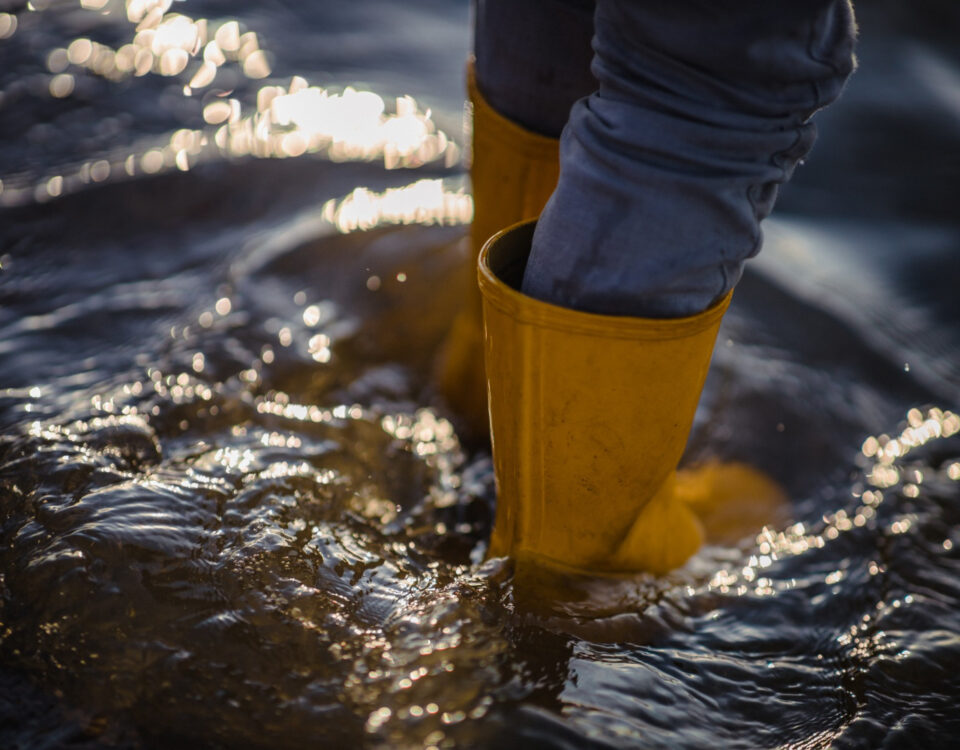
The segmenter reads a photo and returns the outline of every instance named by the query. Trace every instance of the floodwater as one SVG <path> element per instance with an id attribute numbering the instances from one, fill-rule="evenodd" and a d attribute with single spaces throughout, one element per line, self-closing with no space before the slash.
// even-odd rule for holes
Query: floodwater
<path id="1" fill-rule="evenodd" d="M 583 583 L 555 603 L 525 599 L 504 561 L 482 562 L 495 500 L 489 454 L 463 443 L 428 380 L 436 348 L 463 294 L 458 279 L 471 203 L 461 161 L 462 62 L 468 46 L 468 6 L 459 0 L 348 3 L 34 0 L 0 4 L 0 744 L 12 748 L 193 747 L 951 747 L 960 732 L 960 377 L 960 58 L 954 41 L 960 18 L 952 2 L 877 2 L 861 9 L 861 67 L 842 101 L 821 117 L 821 140 L 767 226 L 767 247 L 745 276 L 724 325 L 688 452 L 689 461 L 715 457 L 749 460 L 777 478 L 791 495 L 790 520 L 702 550 L 685 568 L 665 577 Z"/>

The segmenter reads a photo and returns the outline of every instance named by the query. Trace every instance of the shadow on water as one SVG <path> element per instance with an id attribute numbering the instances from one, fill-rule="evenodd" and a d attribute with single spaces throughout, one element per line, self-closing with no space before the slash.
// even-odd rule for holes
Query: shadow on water
<path id="1" fill-rule="evenodd" d="M 505 561 L 482 562 L 495 499 L 489 454 L 466 446 L 429 384 L 436 350 L 461 299 L 469 200 L 453 143 L 410 102 L 370 113 L 371 99 L 343 97 L 374 134 L 338 153 L 329 125 L 257 108 L 258 90 L 234 68 L 259 49 L 244 36 L 220 72 L 243 106 L 234 123 L 198 125 L 212 100 L 182 96 L 193 71 L 109 80 L 75 50 L 76 63 L 49 56 L 82 33 L 120 51 L 127 20 L 36 1 L 0 54 L 20 72 L 3 74 L 2 132 L 56 112 L 76 136 L 70 149 L 44 151 L 42 128 L 14 160 L 2 145 L 0 320 L 0 744 L 6 747 L 513 747 L 948 747 L 959 729 L 960 619 L 960 359 L 957 249 L 960 231 L 951 203 L 960 64 L 937 25 L 949 6 L 930 2 L 909 19 L 891 2 L 862 9 L 861 68 L 840 105 L 824 114 L 820 144 L 768 225 L 765 251 L 747 271 L 721 333 L 686 459 L 746 459 L 778 478 L 793 499 L 790 521 L 703 550 L 683 569 L 664 577 L 565 582 L 561 601 L 531 601 Z M 461 101 L 449 82 L 464 50 L 439 33 L 404 70 L 389 20 L 436 30 L 465 29 L 466 4 L 423 1 L 363 23 L 350 8 L 326 37 L 331 53 L 310 64 L 310 25 L 335 13 L 281 2 L 233 10 L 272 52 L 273 72 L 358 80 L 437 97 L 436 120 L 452 133 Z M 95 133 L 113 109 L 150 113 L 147 121 L 121 120 L 114 154 Z M 77 93 L 51 100 L 52 78 L 68 72 Z M 890 97 L 890 75 L 910 107 Z M 406 150 L 382 146 L 388 130 Z M 199 1 L 181 12 L 214 12 Z"/>

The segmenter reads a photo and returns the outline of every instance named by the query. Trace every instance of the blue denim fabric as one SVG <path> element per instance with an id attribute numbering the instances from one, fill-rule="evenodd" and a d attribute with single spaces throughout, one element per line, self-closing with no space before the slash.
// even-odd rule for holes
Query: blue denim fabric
<path id="1" fill-rule="evenodd" d="M 594 0 L 477 0 L 475 4 L 474 33 L 475 72 L 477 87 L 496 111 L 534 132 L 556 138 L 567 123 L 572 105 L 596 90 L 597 82 L 591 71 Z"/>
<path id="2" fill-rule="evenodd" d="M 808 0 L 780 3 L 758 0 L 596 0 L 592 69 L 599 89 L 574 105 L 561 139 L 561 177 L 538 225 L 523 285 L 526 294 L 567 307 L 600 313 L 660 317 L 692 315 L 705 309 L 737 284 L 744 261 L 759 252 L 762 240 L 760 222 L 771 212 L 778 190 L 812 146 L 816 131 L 809 117 L 838 96 L 854 65 L 855 28 L 850 0 Z M 565 56 L 545 39 L 537 54 Z M 520 0 L 502 0 L 514 7 Z"/>

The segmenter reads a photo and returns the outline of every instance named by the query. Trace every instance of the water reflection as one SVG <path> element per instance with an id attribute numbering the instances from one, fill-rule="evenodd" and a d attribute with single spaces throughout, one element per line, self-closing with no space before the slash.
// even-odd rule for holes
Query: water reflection
<path id="1" fill-rule="evenodd" d="M 468 224 L 472 220 L 473 210 L 472 198 L 461 188 L 454 190 L 447 189 L 442 180 L 420 180 L 408 186 L 390 189 L 382 193 L 377 193 L 361 187 L 342 200 L 326 202 L 322 210 L 322 215 L 344 233 L 360 230 L 368 230 L 381 226 L 402 224 L 441 225 L 457 225 Z M 379 289 L 379 280 L 374 284 Z M 406 280 L 398 276 L 399 282 Z"/>
<path id="2" fill-rule="evenodd" d="M 127 0 L 123 6 L 115 0 L 82 2 L 81 8 L 108 18 L 124 19 L 133 27 L 130 41 L 116 49 L 84 36 L 46 53 L 46 67 L 51 75 L 46 86 L 52 99 L 68 99 L 77 91 L 77 75 L 88 74 L 116 83 L 132 77 L 152 75 L 184 79 L 183 96 L 190 98 L 205 91 L 199 118 L 207 127 L 178 129 L 164 141 L 125 155 L 106 154 L 73 170 L 40 178 L 29 175 L 0 175 L 0 206 L 57 198 L 93 183 L 174 169 L 185 171 L 212 157 L 296 158 L 309 154 L 334 161 L 381 161 L 387 169 L 415 168 L 431 164 L 453 167 L 459 163 L 462 151 L 452 138 L 435 126 L 430 110 L 424 111 L 410 95 L 397 98 L 390 109 L 377 93 L 347 87 L 340 92 L 311 84 L 296 75 L 286 85 L 268 84 L 256 89 L 245 87 L 214 88 L 220 72 L 228 67 L 251 83 L 271 76 L 269 53 L 261 48 L 256 31 L 244 29 L 236 18 L 215 22 L 171 11 L 172 0 Z M 0 39 L 11 36 L 17 28 L 17 16 L 0 13 Z M 38 13 L 52 6 L 34 3 L 27 9 Z"/>
<path id="3" fill-rule="evenodd" d="M 745 566 L 738 570 L 720 569 L 711 580 L 708 587 L 723 593 L 748 594 L 763 596 L 775 593 L 770 579 L 759 574 L 782 558 L 801 555 L 810 550 L 822 549 L 844 533 L 870 526 L 875 528 L 878 508 L 884 500 L 885 492 L 898 487 L 903 497 L 914 499 L 919 497 L 924 477 L 923 469 L 912 466 L 905 469 L 904 461 L 907 454 L 933 440 L 950 438 L 960 433 L 960 416 L 948 410 L 933 408 L 923 411 L 914 407 L 908 413 L 905 429 L 895 439 L 885 434 L 867 437 L 860 453 L 870 461 L 865 471 L 865 480 L 874 490 L 856 486 L 852 496 L 860 502 L 851 509 L 840 509 L 822 516 L 816 532 L 812 533 L 804 523 L 797 523 L 782 531 L 766 528 L 757 538 L 757 554 L 751 555 Z M 914 521 L 909 517 L 898 516 L 888 523 L 887 533 L 895 535 L 909 532 Z M 827 584 L 839 583 L 845 576 L 843 569 L 828 572 L 824 579 Z M 950 464 L 945 472 L 949 478 L 956 479 L 960 474 Z M 880 570 L 874 566 L 870 574 L 877 574 Z"/>
<path id="4" fill-rule="evenodd" d="M 12 494 L 4 562 L 22 557 L 5 584 L 19 598 L 41 579 L 56 582 L 75 614 L 83 596 L 102 603 L 114 588 L 137 606 L 121 620 L 124 639 L 85 616 L 59 617 L 64 601 L 36 602 L 29 620 L 13 619 L 5 642 L 40 654 L 45 679 L 73 694 L 92 679 L 104 685 L 92 705 L 125 699 L 108 674 L 155 676 L 128 708 L 141 728 L 207 706 L 189 737 L 200 742 L 210 734 L 289 747 L 320 727 L 341 742 L 418 746 L 455 746 L 540 729 L 545 735 L 674 741 L 696 747 L 719 726 L 765 746 L 773 739 L 824 746 L 845 733 L 863 734 L 846 702 L 858 700 L 856 677 L 898 680 L 895 666 L 921 673 L 952 648 L 948 641 L 924 634 L 922 604 L 939 578 L 908 582 L 907 553 L 884 557 L 885 544 L 906 544 L 916 555 L 948 555 L 954 540 L 928 537 L 956 532 L 934 513 L 956 514 L 935 495 L 957 459 L 938 469 L 926 456 L 908 464 L 907 456 L 928 446 L 944 452 L 957 432 L 954 413 L 936 408 L 912 412 L 896 440 L 912 444 L 889 462 L 865 440 L 872 464 L 890 465 L 912 478 L 922 472 L 920 506 L 908 506 L 894 487 L 853 486 L 854 504 L 779 530 L 768 527 L 747 550 L 709 550 L 691 568 L 659 581 L 646 577 L 588 584 L 589 600 L 542 617 L 518 603 L 505 568 L 449 559 L 436 544 L 459 536 L 476 545 L 486 528 L 470 518 L 471 472 L 449 422 L 430 409 L 392 411 L 357 402 L 323 407 L 276 388 L 263 395 L 154 368 L 146 378 L 90 395 L 83 420 L 32 420 L 22 437 L 1 446 L 0 481 Z M 280 723 L 263 725 L 245 717 L 255 700 L 279 715 Z M 210 676 L 236 703 L 209 703 Z M 161 653 L 144 667 L 133 656 L 150 646 Z M 2 397 L 39 401 L 45 394 L 38 388 Z M 154 730 L 163 745 L 174 737 L 168 730 Z M 219 667 L 223 662 L 245 667 L 240 674 Z M 790 723 L 776 723 L 776 712 L 789 712 Z"/>

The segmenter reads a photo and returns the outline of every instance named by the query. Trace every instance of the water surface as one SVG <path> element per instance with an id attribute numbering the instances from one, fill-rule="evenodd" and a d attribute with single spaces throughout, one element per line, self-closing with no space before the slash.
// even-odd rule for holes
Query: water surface
<path id="1" fill-rule="evenodd" d="M 906 12 L 890 1 L 861 9 L 860 68 L 841 103 L 821 117 L 822 138 L 767 227 L 767 247 L 744 278 L 725 322 L 688 451 L 688 462 L 716 457 L 751 461 L 779 479 L 792 499 L 789 521 L 702 550 L 685 568 L 661 579 L 645 576 L 574 588 L 563 602 L 529 601 L 503 561 L 482 562 L 495 500 L 487 450 L 461 444 L 454 419 L 430 388 L 432 358 L 463 293 L 458 281 L 471 205 L 461 161 L 462 62 L 469 40 L 464 2 L 212 3 L 140 4 L 36 1 L 0 7 L 0 373 L 0 733 L 4 747 L 642 747 L 952 747 L 960 692 L 960 307 L 956 210 L 960 61 L 946 28 L 957 18 L 951 3 L 925 2 Z"/>

